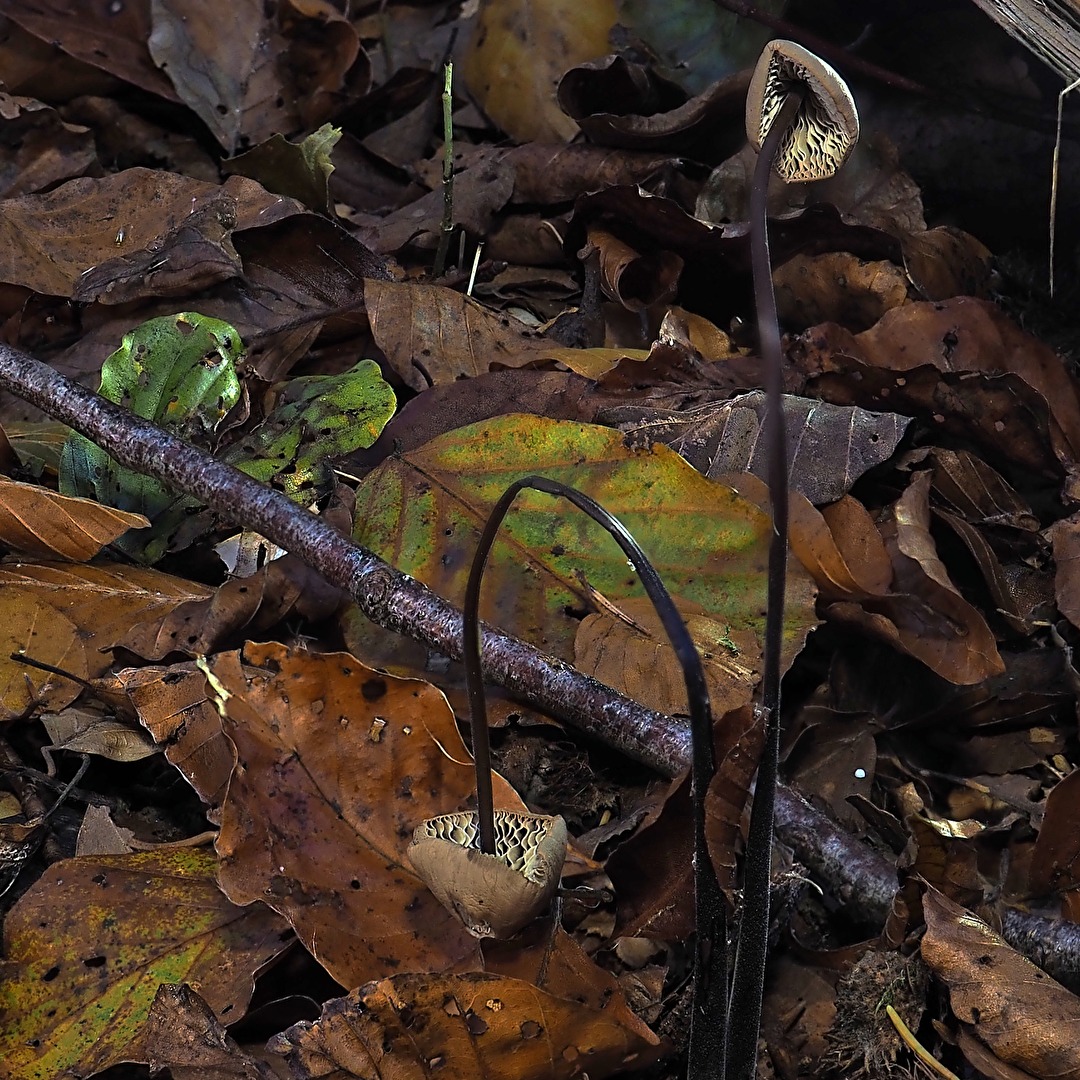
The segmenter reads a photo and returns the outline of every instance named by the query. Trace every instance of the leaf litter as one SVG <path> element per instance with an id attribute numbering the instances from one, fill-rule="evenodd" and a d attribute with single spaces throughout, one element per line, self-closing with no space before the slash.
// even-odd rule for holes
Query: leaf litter
<path id="1" fill-rule="evenodd" d="M 719 767 L 706 803 L 709 850 L 733 911 L 761 730 L 755 716 L 769 524 L 746 219 L 749 170 L 741 117 L 749 68 L 768 35 L 759 23 L 686 0 L 655 14 L 634 3 L 429 5 L 240 4 L 224 23 L 190 2 L 108 4 L 72 16 L 63 4 L 19 2 L 0 23 L 0 233 L 3 339 L 275 486 L 458 605 L 482 522 L 507 483 L 534 472 L 575 484 L 620 516 L 657 564 L 706 662 Z M 473 806 L 459 666 L 370 622 L 301 562 L 169 488 L 135 475 L 21 401 L 0 398 L 0 577 L 5 639 L 0 650 L 0 868 L 5 882 L 0 1037 L 5 1076 L 89 1076 L 122 1061 L 185 1075 L 265 1076 L 283 1059 L 294 1076 L 532 1076 L 679 1075 L 687 1030 L 687 947 L 693 928 L 689 798 L 685 778 L 658 775 L 493 688 L 497 804 L 564 816 L 571 834 L 560 914 L 506 942 L 476 942 L 416 877 L 404 853 L 420 820 Z M 1031 57 L 973 11 L 923 14 L 879 28 L 872 56 L 839 44 L 833 61 L 868 99 L 889 75 L 898 99 L 833 182 L 771 194 L 772 256 L 785 342 L 784 388 L 793 486 L 785 651 L 784 780 L 832 822 L 785 832 L 774 863 L 777 922 L 763 1032 L 770 1067 L 783 1077 L 913 1071 L 917 1052 L 877 1005 L 889 1001 L 921 1051 L 957 1074 L 1073 1076 L 1080 907 L 1075 815 L 1080 415 L 1072 302 L 1050 301 L 1028 266 L 1041 255 L 1045 200 L 1031 198 L 1031 174 L 995 164 L 991 188 L 968 188 L 946 145 L 1049 165 L 1057 86 L 1014 75 Z M 526 494 L 496 544 L 481 608 L 484 618 L 660 712 L 686 714 L 678 668 L 633 573 L 585 518 Z M 443 226 L 442 62 L 455 65 L 449 271 L 431 276 Z M 859 37 L 835 4 L 788 4 L 782 19 L 828 43 Z M 925 55 L 966 85 L 995 84 L 990 106 L 968 113 Z M 1023 101 L 1038 147 L 1018 152 L 1014 100 Z M 829 829 L 850 872 L 839 878 L 821 852 Z M 872 874 L 894 897 L 888 918 L 870 903 Z M 1038 918 L 1039 933 L 1009 936 L 1019 909 Z M 90 766 L 55 812 L 48 811 L 86 756 Z M 1072 240 L 1080 220 L 1064 208 L 1058 226 Z"/>

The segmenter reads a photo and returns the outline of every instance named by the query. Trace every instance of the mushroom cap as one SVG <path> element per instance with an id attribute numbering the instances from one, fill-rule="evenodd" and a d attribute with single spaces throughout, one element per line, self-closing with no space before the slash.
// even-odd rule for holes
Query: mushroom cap
<path id="1" fill-rule="evenodd" d="M 479 849 L 479 829 L 476 813 L 449 814 L 429 819 L 417 826 L 407 854 L 416 872 L 445 907 L 457 914 L 469 931 L 478 937 L 508 938 L 513 936 L 546 908 L 557 891 L 566 851 L 567 831 L 563 818 L 495 810 L 495 854 L 486 854 Z"/>
<path id="2" fill-rule="evenodd" d="M 850 90 L 835 69 L 799 44 L 783 39 L 770 41 L 765 47 L 754 71 L 747 96 L 746 109 L 746 128 L 749 141 L 759 151 L 784 98 L 790 90 L 802 88 L 805 97 L 776 154 L 774 165 L 777 172 L 786 182 L 823 180 L 832 176 L 841 166 L 859 137 L 858 115 Z"/>

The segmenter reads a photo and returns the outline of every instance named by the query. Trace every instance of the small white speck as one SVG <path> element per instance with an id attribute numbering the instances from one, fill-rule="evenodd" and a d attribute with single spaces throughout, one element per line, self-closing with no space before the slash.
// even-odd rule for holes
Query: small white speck
<path id="1" fill-rule="evenodd" d="M 856 779 L 861 780 L 865 779 L 867 775 L 865 769 L 861 768 L 856 768 L 854 771 L 854 775 Z"/>

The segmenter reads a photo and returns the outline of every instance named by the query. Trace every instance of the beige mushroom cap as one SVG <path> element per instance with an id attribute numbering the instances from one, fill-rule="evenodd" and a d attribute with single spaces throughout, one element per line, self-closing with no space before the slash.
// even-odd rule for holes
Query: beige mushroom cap
<path id="1" fill-rule="evenodd" d="M 563 818 L 496 810 L 495 815 L 495 855 L 479 851 L 477 815 L 473 813 L 450 814 L 426 820 L 416 827 L 407 855 L 416 872 L 445 907 L 457 914 L 469 931 L 477 937 L 510 938 L 548 907 L 558 888 L 566 852 L 567 830 Z"/>
<path id="2" fill-rule="evenodd" d="M 795 42 L 774 39 L 765 46 L 752 77 L 746 101 L 746 130 L 749 141 L 759 151 L 788 90 L 802 87 L 806 96 L 775 157 L 775 170 L 786 182 L 815 181 L 830 178 L 841 166 L 859 138 L 859 122 L 854 100 L 845 82 L 831 66 Z"/>

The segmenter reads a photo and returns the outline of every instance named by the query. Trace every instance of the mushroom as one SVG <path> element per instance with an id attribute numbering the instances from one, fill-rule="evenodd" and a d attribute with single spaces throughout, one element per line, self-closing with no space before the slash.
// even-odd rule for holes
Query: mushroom
<path id="1" fill-rule="evenodd" d="M 417 826 L 407 854 L 415 870 L 445 907 L 457 914 L 467 929 L 477 937 L 510 938 L 546 909 L 558 889 L 567 845 L 567 829 L 563 818 L 495 810 L 493 817 L 496 853 L 488 854 L 479 849 L 479 815 L 469 812 L 444 815 L 426 820 Z"/>
<path id="2" fill-rule="evenodd" d="M 839 169 L 859 136 L 858 116 L 849 90 L 834 68 L 792 41 L 776 40 L 766 45 L 755 69 L 748 91 L 746 117 L 748 139 L 760 152 L 751 183 L 750 206 L 751 259 L 760 349 L 766 371 L 768 483 L 773 522 L 767 573 L 767 598 L 760 708 L 766 730 L 747 839 L 743 887 L 743 910 L 732 976 L 725 1075 L 736 1080 L 755 1075 L 768 938 L 771 858 L 780 730 L 780 672 L 788 539 L 788 463 L 782 399 L 781 349 L 769 255 L 766 204 L 769 176 L 773 166 L 785 182 L 827 179 Z"/>
<path id="3" fill-rule="evenodd" d="M 859 125 L 856 107 L 848 87 L 831 66 L 795 42 L 775 39 L 766 45 L 753 74 L 747 96 L 745 120 L 748 140 L 760 152 L 785 100 L 792 94 L 800 95 L 801 103 L 795 115 L 781 133 L 779 150 L 775 155 L 775 170 L 785 182 L 815 181 L 829 178 L 841 167 L 859 137 Z"/>

